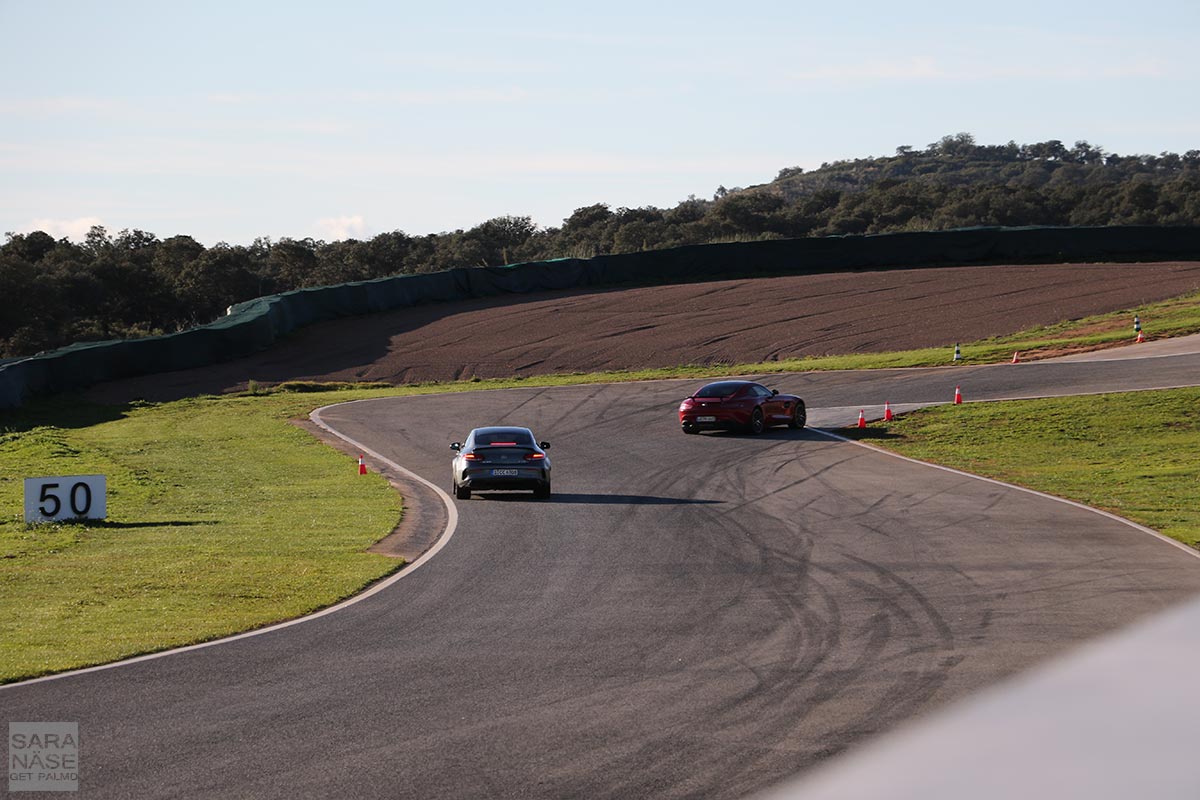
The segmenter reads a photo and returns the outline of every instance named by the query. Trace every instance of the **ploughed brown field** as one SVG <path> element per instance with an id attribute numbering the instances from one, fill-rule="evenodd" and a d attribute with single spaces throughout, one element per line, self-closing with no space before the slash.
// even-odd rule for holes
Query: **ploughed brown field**
<path id="1" fill-rule="evenodd" d="M 301 330 L 269 351 L 220 365 L 111 382 L 92 389 L 93 398 L 105 401 L 160 400 L 245 389 L 249 380 L 267 384 L 290 380 L 382 381 L 397 384 L 417 382 L 716 363 L 748 363 L 804 356 L 876 352 L 946 346 L 1095 314 L 1127 309 L 1200 290 L 1200 262 L 979 266 L 743 279 L 626 289 L 553 291 L 420 306 L 381 314 L 321 323 Z"/>

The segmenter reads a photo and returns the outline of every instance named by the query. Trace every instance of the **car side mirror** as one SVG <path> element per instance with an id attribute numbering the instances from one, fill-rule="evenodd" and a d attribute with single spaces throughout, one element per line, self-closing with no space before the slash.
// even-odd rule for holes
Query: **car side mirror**
<path id="1" fill-rule="evenodd" d="M 549 449 L 550 447 L 550 443 L 548 442 L 540 442 L 539 445 L 542 449 Z"/>
<path id="2" fill-rule="evenodd" d="M 771 392 L 772 396 L 775 396 L 779 394 L 779 391 L 776 389 L 772 389 Z"/>
<path id="3" fill-rule="evenodd" d="M 452 442 L 449 446 L 451 450 L 457 451 L 461 451 L 461 443 L 457 442 Z"/>

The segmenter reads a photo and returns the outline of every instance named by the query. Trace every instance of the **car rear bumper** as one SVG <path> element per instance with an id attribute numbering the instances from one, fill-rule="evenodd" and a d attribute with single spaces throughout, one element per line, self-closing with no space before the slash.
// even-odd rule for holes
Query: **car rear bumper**
<path id="1" fill-rule="evenodd" d="M 497 476 L 490 474 L 490 470 L 475 472 L 467 472 L 458 485 L 475 490 L 500 490 L 509 489 L 518 490 L 522 489 L 535 490 L 547 487 L 551 481 L 547 473 L 522 470 L 518 476 Z"/>
<path id="2" fill-rule="evenodd" d="M 729 413 L 718 414 L 708 413 L 702 414 L 690 413 L 679 413 L 681 427 L 693 430 L 730 430 L 744 427 L 749 424 L 749 415 Z M 700 421 L 700 417 L 712 417 L 712 421 Z"/>

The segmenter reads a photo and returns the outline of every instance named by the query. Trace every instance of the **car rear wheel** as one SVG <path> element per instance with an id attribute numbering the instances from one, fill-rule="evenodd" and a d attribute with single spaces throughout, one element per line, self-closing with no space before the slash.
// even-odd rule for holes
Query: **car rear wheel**
<path id="1" fill-rule="evenodd" d="M 455 484 L 454 489 L 455 498 L 463 500 L 467 500 L 471 498 L 471 489 L 468 487 Z"/>
<path id="2" fill-rule="evenodd" d="M 792 415 L 789 421 L 789 427 L 795 429 L 800 429 L 805 427 L 807 419 L 806 416 L 806 408 L 801 404 L 796 404 L 793 409 Z"/>
<path id="3" fill-rule="evenodd" d="M 683 433 L 688 434 L 698 434 L 698 429 L 693 425 L 686 424 L 682 426 Z"/>
<path id="4" fill-rule="evenodd" d="M 535 489 L 534 494 L 535 498 L 544 499 L 551 497 L 551 484 L 548 482 Z"/>
<path id="5" fill-rule="evenodd" d="M 756 435 L 762 433 L 765 429 L 765 424 L 763 414 L 761 408 L 756 408 L 752 414 L 748 428 L 749 434 Z"/>

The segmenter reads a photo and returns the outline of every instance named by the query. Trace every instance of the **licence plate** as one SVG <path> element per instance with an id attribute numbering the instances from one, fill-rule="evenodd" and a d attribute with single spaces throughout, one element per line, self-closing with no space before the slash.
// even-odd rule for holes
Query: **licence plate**
<path id="1" fill-rule="evenodd" d="M 517 469 L 505 469 L 492 469 L 491 474 L 496 477 L 514 477 L 518 476 L 519 472 Z"/>
<path id="2" fill-rule="evenodd" d="M 716 421 L 716 416 L 697 416 L 696 421 L 699 423 L 711 423 Z"/>

